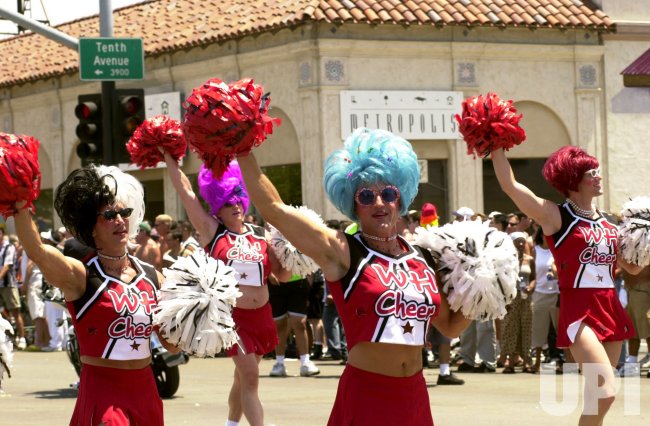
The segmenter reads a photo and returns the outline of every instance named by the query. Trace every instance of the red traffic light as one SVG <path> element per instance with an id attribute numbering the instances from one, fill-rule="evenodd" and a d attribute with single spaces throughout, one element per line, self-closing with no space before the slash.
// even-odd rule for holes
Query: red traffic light
<path id="1" fill-rule="evenodd" d="M 92 117 L 96 114 L 99 109 L 98 105 L 93 102 L 88 101 L 86 102 L 82 102 L 78 104 L 75 108 L 75 115 L 78 119 L 83 120 L 88 119 Z"/>

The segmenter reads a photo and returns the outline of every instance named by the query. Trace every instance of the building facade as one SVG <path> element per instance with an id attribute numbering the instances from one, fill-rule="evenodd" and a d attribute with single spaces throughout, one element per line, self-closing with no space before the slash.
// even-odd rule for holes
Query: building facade
<path id="1" fill-rule="evenodd" d="M 564 145 L 579 145 L 603 162 L 605 192 L 599 207 L 616 212 L 628 197 L 650 193 L 650 185 L 642 178 L 648 157 L 640 154 L 649 144 L 641 135 L 648 135 L 648 88 L 623 88 L 620 71 L 648 48 L 647 25 L 650 0 L 605 2 L 611 10 L 599 10 L 597 2 L 547 1 L 524 9 L 507 0 L 498 14 L 487 7 L 494 2 L 428 2 L 389 9 L 382 6 L 362 10 L 363 2 L 307 1 L 280 2 L 265 11 L 253 0 L 206 2 L 194 0 L 159 0 L 121 9 L 115 13 L 115 36 L 144 37 L 147 76 L 141 81 L 118 82 L 120 88 L 144 88 L 146 95 L 179 92 L 182 98 L 209 78 L 218 77 L 228 82 L 249 76 L 271 93 L 271 114 L 283 122 L 256 152 L 260 164 L 283 186 L 281 193 L 293 202 L 308 206 L 327 218 L 340 217 L 322 190 L 322 162 L 341 145 L 341 92 L 346 91 L 404 91 L 459 92 L 465 97 L 490 92 L 511 100 L 524 116 L 521 122 L 528 140 L 508 153 L 518 178 L 544 196 L 560 199 L 541 179 L 541 166 L 550 153 Z M 79 82 L 75 53 L 35 35 L 27 35 L 0 42 L 0 53 L 10 61 L 0 67 L 0 131 L 33 135 L 42 142 L 40 157 L 44 192 L 40 205 L 45 223 L 58 220 L 51 212 L 52 189 L 81 164 L 75 153 L 77 120 L 73 114 L 79 94 L 100 92 L 100 84 Z M 428 166 L 414 208 L 429 200 L 437 203 L 443 222 L 455 208 L 466 205 L 477 211 L 510 211 L 514 207 L 499 190 L 490 165 L 467 155 L 462 139 L 411 139 L 418 157 Z M 162 211 L 182 218 L 182 208 L 162 169 L 131 172 L 145 184 L 149 219 Z M 96 16 L 65 24 L 58 29 L 76 36 L 97 36 Z M 191 153 L 182 166 L 188 175 L 196 174 L 201 163 Z M 617 35 L 616 19 L 628 18 L 643 19 Z"/>

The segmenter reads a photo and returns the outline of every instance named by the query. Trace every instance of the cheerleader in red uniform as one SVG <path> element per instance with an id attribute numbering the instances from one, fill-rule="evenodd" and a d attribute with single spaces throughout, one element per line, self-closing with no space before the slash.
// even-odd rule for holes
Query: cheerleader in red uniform
<path id="1" fill-rule="evenodd" d="M 39 267 L 47 281 L 63 291 L 75 328 L 79 344 L 82 366 L 79 393 L 70 425 L 163 425 L 163 409 L 151 368 L 150 336 L 153 331 L 152 314 L 157 304 L 156 290 L 163 278 L 154 268 L 127 253 L 128 239 L 137 233 L 137 227 L 144 215 L 143 188 L 136 179 L 115 167 L 89 166 L 75 171 L 56 189 L 55 208 L 66 228 L 81 242 L 95 250 L 84 262 L 65 256 L 54 247 L 43 245 L 36 227 L 31 218 L 31 211 L 18 202 L 15 218 L 16 231 L 27 254 Z"/>
<path id="2" fill-rule="evenodd" d="M 628 263 L 618 256 L 617 227 L 609 223 L 593 205 L 593 199 L 603 194 L 601 171 L 597 160 L 578 147 L 568 146 L 560 149 L 551 155 L 545 163 L 543 171 L 544 178 L 557 190 L 565 196 L 567 200 L 559 205 L 538 197 L 515 179 L 511 168 L 502 148 L 491 153 L 492 161 L 500 186 L 519 208 L 541 226 L 557 266 L 560 291 L 560 307 L 557 346 L 569 348 L 577 363 L 583 364 L 583 371 L 587 368 L 597 368 L 604 381 L 599 389 L 595 374 L 585 374 L 585 406 L 579 425 L 595 425 L 602 424 L 603 419 L 614 400 L 615 388 L 612 366 L 616 366 L 623 341 L 634 336 L 634 329 L 630 320 L 618 299 L 614 286 L 614 274 L 617 264 L 632 274 L 638 273 L 642 268 Z"/>
<path id="3" fill-rule="evenodd" d="M 201 197 L 209 204 L 211 214 L 204 210 L 199 199 L 193 191 L 191 184 L 174 159 L 166 151 L 165 158 L 170 178 L 184 206 L 190 221 L 198 232 L 200 243 L 210 255 L 233 267 L 239 274 L 239 289 L 242 294 L 237 300 L 233 315 L 237 332 L 241 340 L 241 347 L 233 346 L 228 352 L 235 364 L 235 375 L 229 398 L 228 426 L 237 425 L 243 414 L 251 425 L 263 425 L 263 409 L 258 395 L 259 373 L 259 363 L 263 355 L 273 350 L 279 341 L 269 302 L 268 279 L 270 272 L 281 281 L 289 280 L 291 272 L 283 270 L 267 242 L 268 236 L 263 228 L 243 222 L 249 204 L 247 192 L 237 162 L 231 162 L 221 179 L 213 179 L 212 172 L 202 166 L 198 179 Z"/>
<path id="4" fill-rule="evenodd" d="M 440 291 L 434 270 L 434 262 L 428 251 L 411 245 L 398 234 L 397 221 L 406 213 L 418 190 L 419 169 L 416 156 L 408 142 L 386 131 L 359 129 L 346 139 L 345 147 L 330 156 L 324 165 L 324 185 L 330 200 L 345 215 L 359 223 L 360 232 L 350 235 L 328 228 L 309 219 L 296 209 L 284 204 L 268 178 L 262 174 L 253 155 L 241 155 L 238 159 L 252 200 L 264 218 L 278 229 L 293 245 L 320 265 L 345 328 L 349 350 L 348 362 L 339 383 L 336 399 L 329 421 L 330 425 L 433 425 L 426 384 L 422 372 L 421 352 L 429 322 L 450 338 L 458 335 L 469 323 L 460 312 L 451 312 L 445 295 Z"/>

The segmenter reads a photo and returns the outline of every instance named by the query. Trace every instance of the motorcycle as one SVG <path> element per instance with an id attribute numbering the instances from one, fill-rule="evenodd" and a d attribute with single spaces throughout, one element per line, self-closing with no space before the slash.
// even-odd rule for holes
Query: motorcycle
<path id="1" fill-rule="evenodd" d="M 151 336 L 152 368 L 156 383 L 158 392 L 161 398 L 170 398 L 177 392 L 180 382 L 179 366 L 188 363 L 189 357 L 186 353 L 180 352 L 177 354 L 172 354 L 163 347 L 155 333 L 154 332 Z M 73 324 L 69 324 L 66 348 L 66 353 L 78 376 L 80 376 L 82 365 L 80 358 L 79 346 Z"/>

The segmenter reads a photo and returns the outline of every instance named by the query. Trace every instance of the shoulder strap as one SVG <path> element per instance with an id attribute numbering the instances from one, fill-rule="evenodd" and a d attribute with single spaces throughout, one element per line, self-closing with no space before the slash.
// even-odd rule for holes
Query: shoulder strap
<path id="1" fill-rule="evenodd" d="M 412 245 L 412 246 L 420 255 L 426 262 L 429 266 L 435 270 L 437 270 L 437 264 L 433 256 L 428 249 L 422 247 L 417 245 Z"/>

